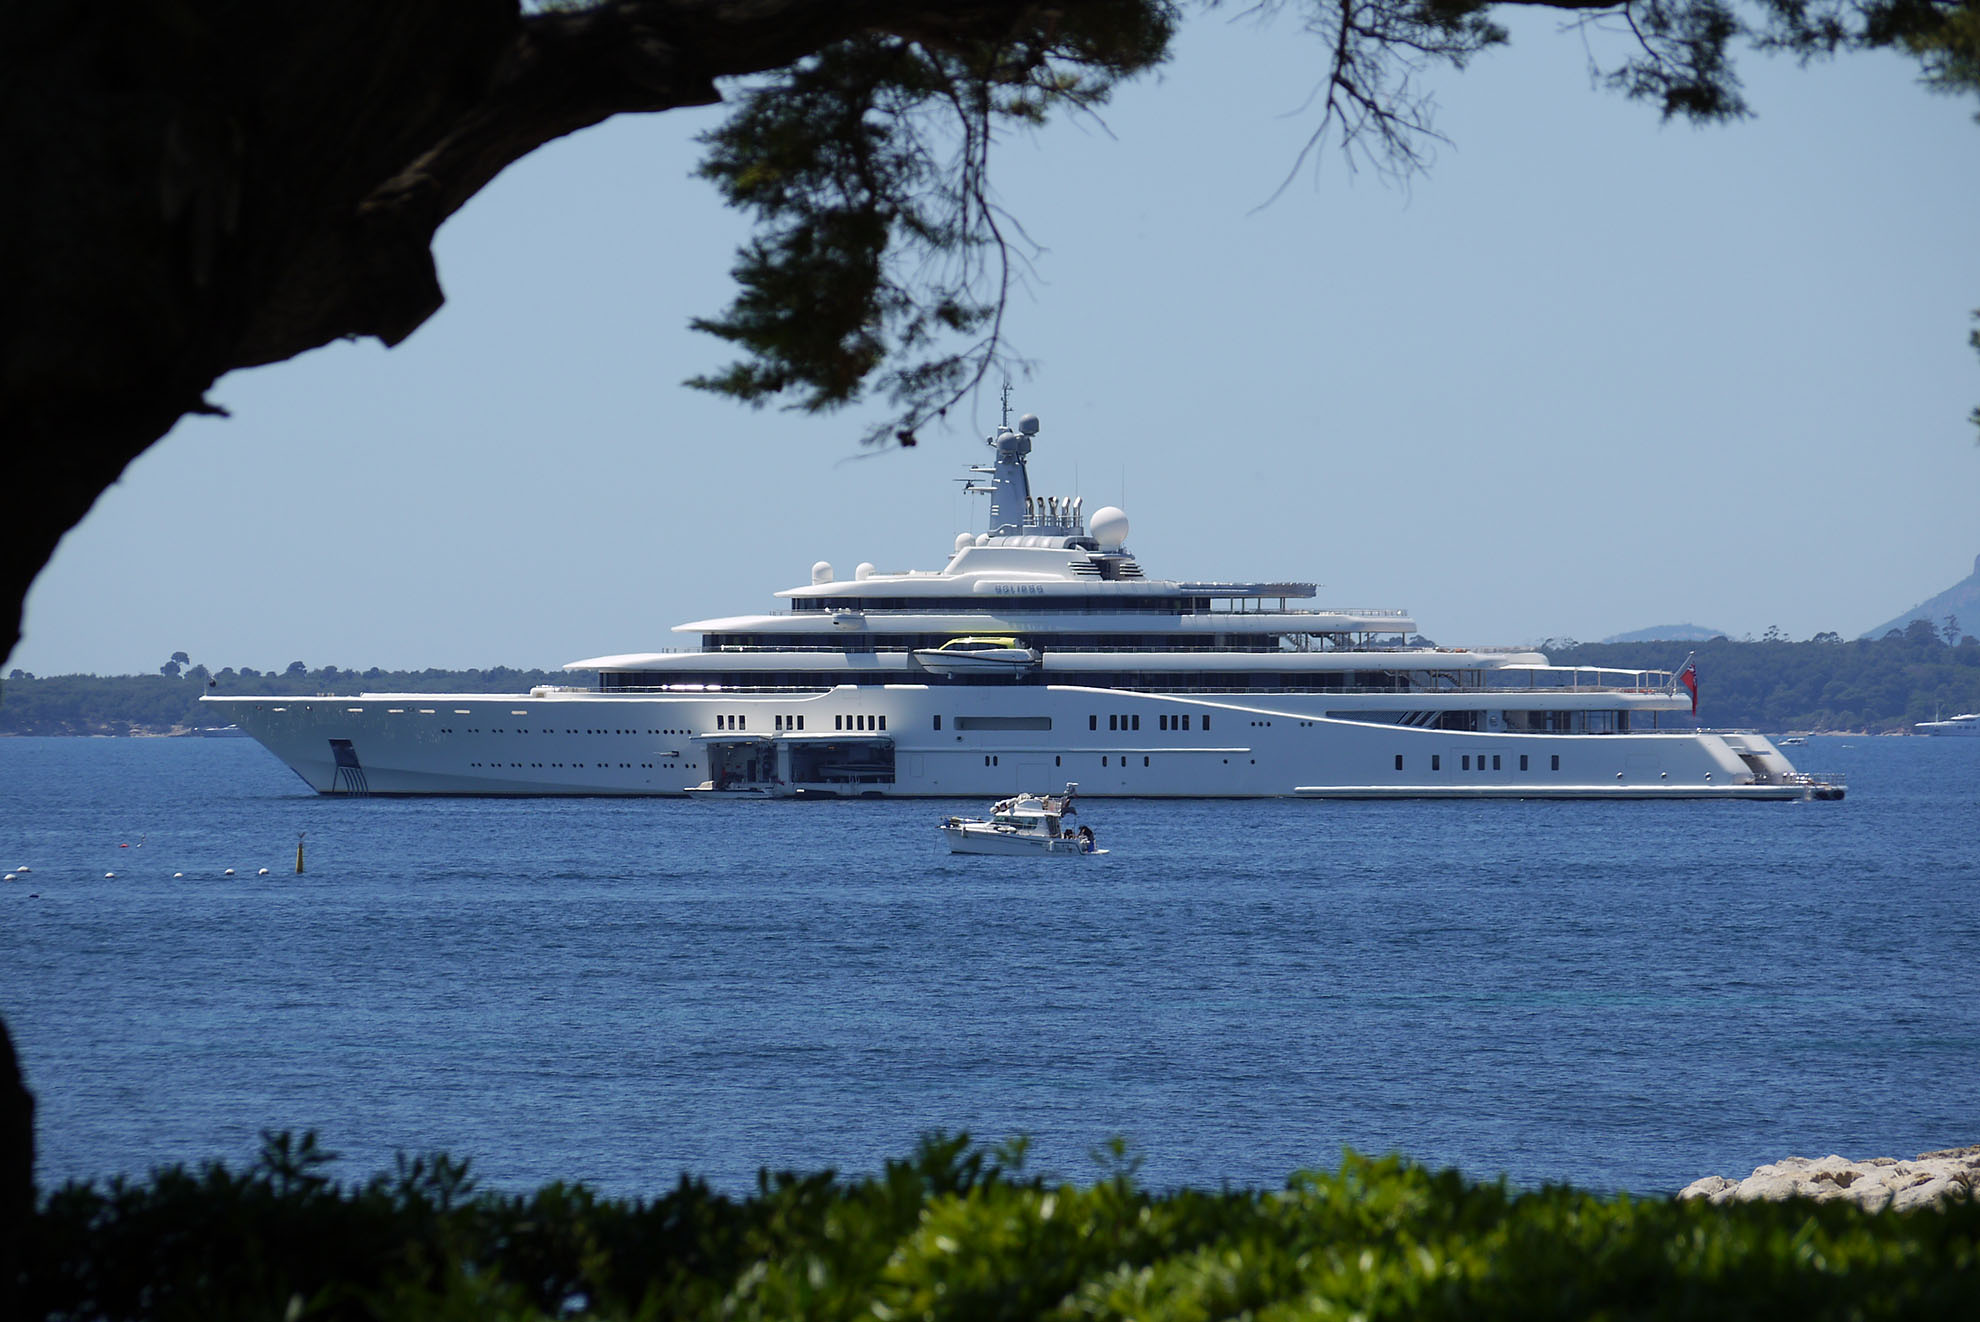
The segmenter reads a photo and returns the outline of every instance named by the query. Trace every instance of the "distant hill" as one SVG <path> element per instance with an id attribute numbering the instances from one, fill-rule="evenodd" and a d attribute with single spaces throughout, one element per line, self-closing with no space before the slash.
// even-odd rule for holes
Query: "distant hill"
<path id="1" fill-rule="evenodd" d="M 1601 642 L 1610 644 L 1661 641 L 1704 641 L 1718 637 L 1727 636 L 1725 631 L 1686 623 L 1655 626 L 1605 638 Z"/>
<path id="2" fill-rule="evenodd" d="M 1955 617 L 1959 622 L 1963 633 L 1980 635 L 1980 555 L 1974 561 L 1974 572 L 1948 589 L 1861 635 L 1865 639 L 1880 639 L 1892 629 L 1901 630 L 1914 619 L 1925 619 L 1936 629 L 1942 628 L 1948 615 Z"/>

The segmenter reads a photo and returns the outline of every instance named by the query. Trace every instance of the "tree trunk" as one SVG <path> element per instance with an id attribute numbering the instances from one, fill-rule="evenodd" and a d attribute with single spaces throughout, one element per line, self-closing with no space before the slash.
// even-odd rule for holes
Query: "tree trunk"
<path id="1" fill-rule="evenodd" d="M 18 1316 L 19 1305 L 16 1296 L 21 1265 L 18 1254 L 35 1204 L 33 1177 L 34 1158 L 33 1125 L 34 1099 L 27 1089 L 6 1025 L 0 1020 L 0 1317 Z"/>

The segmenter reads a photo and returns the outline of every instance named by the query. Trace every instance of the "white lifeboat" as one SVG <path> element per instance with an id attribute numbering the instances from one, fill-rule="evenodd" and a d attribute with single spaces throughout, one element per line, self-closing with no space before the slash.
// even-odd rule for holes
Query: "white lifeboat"
<path id="1" fill-rule="evenodd" d="M 963 637 L 952 639 L 934 649 L 916 649 L 912 654 L 916 662 L 926 669 L 939 674 L 949 675 L 1001 673 L 1019 674 L 1039 664 L 1040 654 L 1037 650 L 1020 646 L 1015 639 L 1004 637 Z"/>

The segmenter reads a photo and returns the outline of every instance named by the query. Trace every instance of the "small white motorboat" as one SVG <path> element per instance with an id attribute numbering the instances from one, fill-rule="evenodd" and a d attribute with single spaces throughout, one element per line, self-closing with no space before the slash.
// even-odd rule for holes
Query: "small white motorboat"
<path id="1" fill-rule="evenodd" d="M 990 819 L 948 817 L 939 826 L 953 853 L 1012 855 L 1094 855 L 1110 852 L 1096 847 L 1092 830 L 1083 825 L 1076 829 L 1066 826 L 1064 819 L 1075 814 L 1073 803 L 1078 784 L 1070 782 L 1062 795 L 1023 794 L 995 803 Z"/>

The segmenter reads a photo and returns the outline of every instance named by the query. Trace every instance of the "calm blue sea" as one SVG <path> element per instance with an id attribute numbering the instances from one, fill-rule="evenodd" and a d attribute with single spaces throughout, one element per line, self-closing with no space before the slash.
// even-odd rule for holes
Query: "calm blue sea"
<path id="1" fill-rule="evenodd" d="M 468 1156 L 485 1184 L 512 1190 L 572 1178 L 619 1196 L 664 1191 L 684 1170 L 745 1193 L 760 1167 L 869 1172 L 934 1129 L 1033 1141 L 1031 1169 L 1088 1181 L 1096 1147 L 1125 1136 L 1154 1187 L 1277 1186 L 1297 1168 L 1336 1165 L 1345 1146 L 1490 1176 L 1655 1193 L 1792 1154 L 1902 1155 L 1980 1139 L 1980 741 L 1825 737 L 1796 752 L 1801 766 L 1849 773 L 1843 804 L 1090 802 L 1085 817 L 1113 853 L 1091 860 L 958 859 L 940 851 L 935 819 L 984 804 L 322 800 L 251 740 L 0 740 L 0 868 L 34 870 L 0 889 L 0 1004 L 38 1097 L 40 1181 L 144 1172 L 161 1161 L 250 1158 L 262 1128 L 317 1128 L 350 1179 L 385 1169 L 397 1149 Z M 306 874 L 293 873 L 297 832 L 307 832 Z"/>

